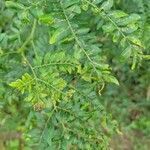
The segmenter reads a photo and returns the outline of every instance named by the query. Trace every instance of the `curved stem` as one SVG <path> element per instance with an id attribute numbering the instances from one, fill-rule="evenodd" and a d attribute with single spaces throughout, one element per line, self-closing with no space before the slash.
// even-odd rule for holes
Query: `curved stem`
<path id="1" fill-rule="evenodd" d="M 51 112 L 51 113 L 48 118 L 44 126 L 44 128 L 39 139 L 39 143 L 38 141 L 39 145 L 41 142 L 45 131 L 51 118 L 53 114 L 55 109 L 54 108 Z"/>
<path id="2" fill-rule="evenodd" d="M 67 15 L 66 14 L 65 10 L 64 10 L 62 2 L 60 2 L 62 10 L 63 10 L 63 13 L 67 22 L 73 36 L 76 42 L 83 52 L 92 65 L 95 71 L 96 71 L 97 73 L 96 68 L 94 64 L 98 65 L 100 64 L 98 64 L 91 59 L 89 55 L 83 47 L 81 43 L 76 35 L 76 34 L 71 24 Z"/>
<path id="3" fill-rule="evenodd" d="M 107 15 L 105 11 L 103 11 L 103 12 L 106 17 L 117 29 L 125 39 L 128 39 L 125 34 L 121 31 L 119 26 L 117 25 L 115 21 L 114 21 Z M 83 0 L 81 1 L 85 1 L 90 5 L 100 12 L 101 12 L 101 9 L 94 4 L 92 3 L 87 0 Z M 127 42 L 131 45 L 129 42 L 129 41 Z"/>
<path id="4" fill-rule="evenodd" d="M 73 66 L 75 64 L 67 63 L 50 63 L 41 65 L 37 66 L 34 66 L 33 69 L 36 69 L 50 66 L 57 65 L 69 65 Z"/>
<path id="5" fill-rule="evenodd" d="M 23 53 L 26 46 L 26 45 L 32 41 L 35 31 L 37 22 L 36 19 L 34 19 L 33 24 L 30 35 L 28 37 L 22 45 L 18 50 L 19 52 Z"/>

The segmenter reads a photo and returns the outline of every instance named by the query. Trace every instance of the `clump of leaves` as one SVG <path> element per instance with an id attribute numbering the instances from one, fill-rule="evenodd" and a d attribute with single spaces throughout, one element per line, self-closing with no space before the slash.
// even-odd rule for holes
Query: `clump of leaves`
<path id="1" fill-rule="evenodd" d="M 144 46 L 137 35 L 141 18 L 140 15 L 134 13 L 128 14 L 121 10 L 115 10 L 113 0 L 57 0 L 25 1 L 19 0 L 17 1 L 2 1 L 0 21 L 0 39 L 1 45 L 0 50 L 1 56 L 0 60 L 1 66 L 1 75 L 2 80 L 1 84 L 2 98 L 11 99 L 5 92 L 14 89 L 15 97 L 18 97 L 18 93 L 24 103 L 28 103 L 30 108 L 30 112 L 26 117 L 25 125 L 20 125 L 26 133 L 25 138 L 29 147 L 38 147 L 40 150 L 45 149 L 107 149 L 110 135 L 118 131 L 116 123 L 109 114 L 106 113 L 99 99 L 106 83 L 111 83 L 120 84 L 113 73 L 112 69 L 108 62 L 107 54 L 104 50 L 114 48 L 108 44 L 112 44 L 122 51 L 121 55 L 126 59 L 132 60 L 132 69 L 134 69 L 141 61 L 144 56 L 142 51 Z"/>

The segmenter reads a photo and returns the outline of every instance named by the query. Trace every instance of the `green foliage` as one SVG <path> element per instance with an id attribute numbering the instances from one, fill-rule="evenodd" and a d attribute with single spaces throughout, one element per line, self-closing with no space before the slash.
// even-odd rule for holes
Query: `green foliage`
<path id="1" fill-rule="evenodd" d="M 26 73 L 26 75 L 25 73 L 22 77 L 22 79 L 18 79 L 14 82 L 10 83 L 10 86 L 14 88 L 16 88 L 20 91 L 22 92 L 22 95 L 26 89 L 30 91 L 29 92 L 31 91 L 31 87 L 33 83 L 31 82 L 33 81 L 30 75 Z"/>
<path id="2" fill-rule="evenodd" d="M 63 150 L 70 149 L 86 149 L 90 150 L 101 149 L 108 149 L 111 136 L 115 133 L 120 133 L 116 120 L 112 117 L 111 112 L 109 114 L 101 101 L 103 90 L 105 85 L 113 83 L 119 85 L 121 78 L 116 74 L 115 70 L 120 62 L 127 62 L 133 70 L 141 66 L 143 59 L 149 59 L 149 54 L 145 49 L 150 47 L 148 40 L 148 34 L 143 32 L 150 29 L 143 16 L 148 17 L 148 13 L 143 11 L 143 15 L 138 12 L 131 11 L 118 7 L 122 5 L 120 1 L 106 0 L 35 0 L 26 1 L 20 0 L 12 0 L 8 1 L 2 0 L 0 3 L 0 93 L 0 107 L 1 111 L 0 118 L 5 117 L 1 123 L 5 130 L 11 130 L 6 125 L 10 122 L 14 123 L 12 130 L 23 132 L 24 148 L 44 150 L 57 149 Z M 9 110 L 12 117 L 12 121 L 7 115 L 7 106 L 14 106 Z M 115 58 L 116 64 L 110 63 L 112 58 Z M 21 113 L 17 118 L 15 114 L 16 110 Z M 146 5 L 150 8 L 149 1 Z M 144 11 L 144 7 L 140 9 Z M 142 6 L 139 1 L 139 6 Z M 18 120 L 23 117 L 21 121 Z"/>

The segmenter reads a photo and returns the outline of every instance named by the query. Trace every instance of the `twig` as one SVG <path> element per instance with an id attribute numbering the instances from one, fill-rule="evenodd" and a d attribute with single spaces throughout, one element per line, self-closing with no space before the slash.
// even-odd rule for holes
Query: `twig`
<path id="1" fill-rule="evenodd" d="M 24 51 L 24 47 L 25 49 L 26 45 L 32 41 L 35 31 L 37 22 L 35 18 L 33 24 L 30 35 L 28 37 L 22 45 L 18 50 L 18 52 L 23 53 Z"/>

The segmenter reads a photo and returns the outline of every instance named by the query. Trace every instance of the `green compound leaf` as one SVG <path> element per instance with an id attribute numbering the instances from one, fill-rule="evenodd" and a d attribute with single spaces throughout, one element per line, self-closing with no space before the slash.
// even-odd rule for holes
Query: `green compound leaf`
<path id="1" fill-rule="evenodd" d="M 25 91 L 26 90 L 31 91 L 32 86 L 34 82 L 33 83 L 33 78 L 27 73 L 25 73 L 22 77 L 21 79 L 17 79 L 16 81 L 10 83 L 9 85 L 14 88 L 19 89 L 17 90 L 21 91 L 22 95 Z"/>

